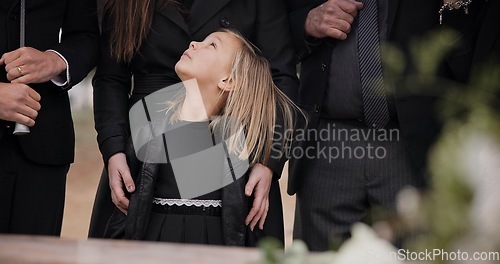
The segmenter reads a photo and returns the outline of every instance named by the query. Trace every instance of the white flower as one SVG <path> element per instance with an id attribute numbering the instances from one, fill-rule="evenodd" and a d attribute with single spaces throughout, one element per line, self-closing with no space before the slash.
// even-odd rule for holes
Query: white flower
<path id="1" fill-rule="evenodd" d="M 405 222 L 410 228 L 414 229 L 418 227 L 422 222 L 421 201 L 420 192 L 414 187 L 407 187 L 399 192 L 397 196 L 397 209 L 398 213 Z"/>
<path id="2" fill-rule="evenodd" d="M 490 234 L 488 235 L 500 234 L 500 226 L 498 222 L 500 218 L 500 193 L 498 189 L 500 185 L 500 146 L 498 141 L 493 135 L 485 133 L 474 133 L 466 139 L 463 145 L 462 165 L 464 170 L 464 174 L 466 179 L 474 191 L 474 198 L 471 210 L 472 223 L 475 229 L 482 234 Z"/>

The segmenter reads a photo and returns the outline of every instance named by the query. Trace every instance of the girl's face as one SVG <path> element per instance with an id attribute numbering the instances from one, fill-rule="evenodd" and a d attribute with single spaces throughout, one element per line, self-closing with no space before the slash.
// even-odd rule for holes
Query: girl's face
<path id="1" fill-rule="evenodd" d="M 184 81 L 195 78 L 200 85 L 217 86 L 220 88 L 229 77 L 232 62 L 237 51 L 242 45 L 239 39 L 230 33 L 222 32 L 215 32 L 206 37 L 202 42 L 191 42 L 190 46 L 183 54 L 175 66 L 176 74 Z"/>

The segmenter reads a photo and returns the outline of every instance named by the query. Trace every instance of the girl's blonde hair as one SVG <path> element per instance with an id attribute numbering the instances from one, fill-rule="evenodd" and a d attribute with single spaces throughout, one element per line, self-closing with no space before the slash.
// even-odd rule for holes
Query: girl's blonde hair
<path id="1" fill-rule="evenodd" d="M 283 93 L 275 85 L 272 78 L 270 66 L 267 60 L 256 53 L 256 48 L 237 31 L 228 29 L 220 30 L 233 35 L 241 41 L 242 46 L 236 53 L 232 63 L 228 82 L 232 88 L 228 93 L 225 105 L 218 116 L 212 117 L 211 127 L 213 131 L 220 131 L 223 139 L 226 139 L 229 151 L 240 156 L 240 158 L 249 158 L 250 164 L 261 163 L 267 166 L 273 147 L 273 140 L 277 125 L 280 129 L 278 139 L 282 140 L 279 151 L 285 151 L 290 146 L 292 137 L 294 113 L 302 113 L 298 107 Z M 182 94 L 177 100 L 169 105 L 169 110 L 175 109 L 170 121 L 175 121 L 179 119 L 179 113 L 184 96 Z M 242 132 L 245 136 L 245 141 L 241 141 Z"/>

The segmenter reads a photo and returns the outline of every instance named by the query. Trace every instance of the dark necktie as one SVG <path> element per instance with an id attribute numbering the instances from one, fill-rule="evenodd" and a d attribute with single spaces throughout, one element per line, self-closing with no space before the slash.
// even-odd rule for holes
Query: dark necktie
<path id="1" fill-rule="evenodd" d="M 358 18 L 358 25 L 357 40 L 358 46 L 359 66 L 363 99 L 363 106 L 365 122 L 368 127 L 379 129 L 384 127 L 389 121 L 389 114 L 387 100 L 384 88 L 382 65 L 380 53 L 380 45 L 378 23 L 378 13 L 377 0 L 363 0 L 364 8 L 359 11 Z"/>

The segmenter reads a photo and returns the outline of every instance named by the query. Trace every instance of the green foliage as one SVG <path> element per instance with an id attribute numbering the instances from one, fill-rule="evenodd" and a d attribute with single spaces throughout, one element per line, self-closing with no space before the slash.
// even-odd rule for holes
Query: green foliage
<path id="1" fill-rule="evenodd" d="M 411 230 L 415 233 L 421 233 L 417 238 L 407 242 L 406 246 L 418 252 L 428 249 L 451 249 L 460 241 L 469 239 L 474 236 L 470 213 L 473 200 L 475 196 L 467 177 L 476 177 L 476 175 L 470 175 L 470 171 L 464 170 L 464 155 L 473 150 L 465 148 L 466 143 L 472 138 L 478 135 L 491 135 L 495 138 L 496 142 L 500 142 L 500 126 L 498 98 L 500 85 L 500 68 L 496 66 L 488 66 L 472 73 L 470 85 L 463 85 L 439 78 L 435 74 L 442 59 L 452 49 L 452 45 L 443 45 L 443 43 L 455 43 L 456 34 L 443 31 L 411 45 L 414 64 L 418 70 L 418 75 L 406 77 L 407 85 L 413 85 L 412 90 L 416 93 L 427 95 L 441 94 L 439 108 L 439 114 L 443 123 L 443 127 L 439 140 L 434 146 L 429 157 L 429 169 L 432 175 L 431 184 L 431 190 L 423 196 L 423 202 L 421 210 L 424 219 L 420 226 L 424 230 Z M 444 263 L 443 259 L 435 259 L 435 263 Z M 477 163 L 477 170 L 481 169 Z"/>
<path id="2" fill-rule="evenodd" d="M 422 76 L 428 76 L 435 77 L 439 66 L 445 58 L 454 47 L 459 38 L 456 32 L 448 30 L 437 30 L 424 37 L 421 39 L 413 41 L 410 45 L 410 49 L 412 57 L 412 60 L 417 69 L 418 73 Z"/>

